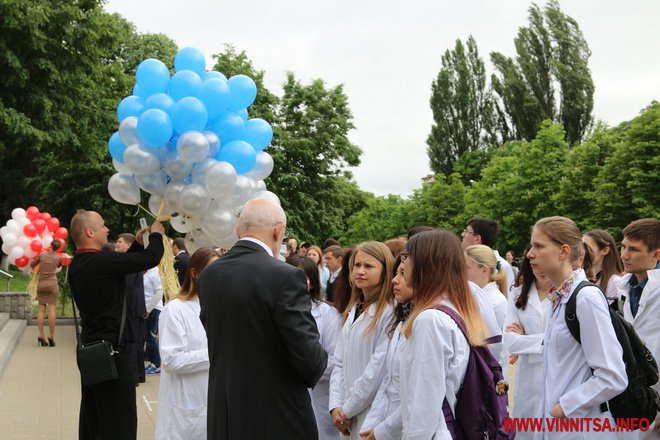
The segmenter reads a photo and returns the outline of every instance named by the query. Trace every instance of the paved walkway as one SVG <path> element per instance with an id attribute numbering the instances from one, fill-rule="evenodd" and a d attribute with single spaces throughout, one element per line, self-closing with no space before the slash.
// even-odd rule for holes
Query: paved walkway
<path id="1" fill-rule="evenodd" d="M 80 400 L 80 378 L 75 359 L 75 336 L 73 326 L 60 326 L 56 328 L 56 347 L 37 347 L 37 326 L 28 326 L 18 347 L 0 381 L 0 437 L 4 440 L 73 440 L 78 438 L 78 415 Z M 153 438 L 156 416 L 159 376 L 147 376 L 147 382 L 137 387 L 138 429 L 138 440 L 149 440 Z"/>

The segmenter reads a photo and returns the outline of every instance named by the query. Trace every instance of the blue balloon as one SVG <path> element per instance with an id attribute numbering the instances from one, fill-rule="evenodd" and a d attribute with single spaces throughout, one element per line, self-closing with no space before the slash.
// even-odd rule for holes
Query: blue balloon
<path id="1" fill-rule="evenodd" d="M 123 158 L 124 152 L 127 147 L 122 141 L 119 135 L 118 131 L 111 136 L 108 142 L 108 146 L 109 152 L 112 158 L 121 163 L 123 163 Z"/>
<path id="2" fill-rule="evenodd" d="M 198 98 L 204 103 L 207 109 L 209 118 L 214 119 L 226 111 L 231 99 L 231 93 L 227 84 L 227 82 L 219 78 L 214 78 L 204 82 L 202 85 L 198 94 Z"/>
<path id="3" fill-rule="evenodd" d="M 175 56 L 174 62 L 174 66 L 177 72 L 185 70 L 192 70 L 201 76 L 205 73 L 206 61 L 203 53 L 201 50 L 191 47 L 187 47 L 179 50 Z"/>
<path id="4" fill-rule="evenodd" d="M 144 99 L 148 98 L 150 94 L 142 90 L 140 86 L 136 83 L 133 88 L 132 94 L 141 98 Z"/>
<path id="5" fill-rule="evenodd" d="M 196 98 L 192 97 L 185 97 L 176 103 L 172 111 L 172 118 L 175 129 L 177 133 L 183 133 L 187 131 L 194 130 L 200 131 L 205 128 L 208 118 L 207 110 L 203 102 Z"/>
<path id="6" fill-rule="evenodd" d="M 253 103 L 257 95 L 257 90 L 256 83 L 249 77 L 245 75 L 235 75 L 228 80 L 228 85 L 231 92 L 231 101 L 229 106 L 229 110 L 236 111 L 246 108 Z"/>
<path id="7" fill-rule="evenodd" d="M 234 141 L 220 147 L 220 152 L 215 156 L 215 160 L 229 162 L 235 169 L 238 174 L 243 174 L 251 170 L 254 166 L 256 162 L 256 152 L 252 146 L 246 142 L 242 141 Z"/>
<path id="8" fill-rule="evenodd" d="M 242 117 L 244 121 L 247 122 L 249 117 L 247 109 L 242 109 L 238 111 L 237 114 Z"/>
<path id="9" fill-rule="evenodd" d="M 263 119 L 256 118 L 248 120 L 245 126 L 245 134 L 244 139 L 253 146 L 256 151 L 262 151 L 272 142 L 273 132 L 271 125 Z"/>
<path id="10" fill-rule="evenodd" d="M 143 109 L 141 110 L 144 111 L 154 108 L 156 109 L 160 109 L 166 112 L 171 115 L 175 102 L 170 96 L 164 93 L 157 93 L 150 96 L 146 101 Z"/>
<path id="11" fill-rule="evenodd" d="M 207 81 L 210 79 L 217 78 L 222 79 L 227 82 L 227 80 L 226 76 L 222 73 L 214 70 L 211 71 L 205 72 L 204 76 L 203 77 L 203 81 Z"/>
<path id="12" fill-rule="evenodd" d="M 196 96 L 201 86 L 202 82 L 198 74 L 190 70 L 183 70 L 174 74 L 170 80 L 168 86 L 168 93 L 170 97 L 176 101 L 188 96 Z"/>
<path id="13" fill-rule="evenodd" d="M 137 68 L 136 73 L 136 79 L 141 91 L 148 94 L 166 92 L 170 77 L 168 68 L 162 61 L 151 58 L 141 62 Z"/>
<path id="14" fill-rule="evenodd" d="M 125 98 L 120 102 L 117 108 L 117 117 L 120 123 L 126 118 L 132 116 L 139 116 L 143 108 L 144 104 L 141 99 L 137 96 L 132 95 Z"/>
<path id="15" fill-rule="evenodd" d="M 245 132 L 245 123 L 239 115 L 230 112 L 227 113 L 210 127 L 210 130 L 216 133 L 219 137 L 223 145 L 235 140 L 243 139 Z"/>
<path id="16" fill-rule="evenodd" d="M 158 148 L 166 144 L 172 136 L 173 132 L 173 125 L 172 120 L 166 112 L 160 109 L 150 109 L 142 113 L 138 121 L 137 132 L 140 139 L 146 146 L 153 148 Z"/>

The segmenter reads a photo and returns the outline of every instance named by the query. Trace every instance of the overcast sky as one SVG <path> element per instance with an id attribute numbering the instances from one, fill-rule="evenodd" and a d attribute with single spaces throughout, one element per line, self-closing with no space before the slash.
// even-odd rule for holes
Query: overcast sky
<path id="1" fill-rule="evenodd" d="M 527 24 L 527 10 L 531 2 L 512 0 L 424 0 L 400 1 L 378 0 L 254 0 L 232 1 L 204 0 L 108 0 L 106 11 L 117 12 L 135 24 L 139 32 L 165 33 L 181 47 L 194 46 L 204 51 L 208 59 L 207 69 L 212 66 L 211 55 L 222 51 L 226 42 L 247 53 L 257 69 L 265 70 L 265 85 L 278 96 L 287 71 L 293 71 L 298 79 L 306 83 L 320 77 L 330 86 L 344 84 L 356 126 L 349 136 L 364 152 L 361 165 L 353 170 L 360 188 L 378 195 L 391 193 L 406 196 L 422 184 L 420 179 L 430 172 L 425 143 L 433 119 L 429 106 L 430 87 L 440 68 L 442 52 L 453 46 L 457 38 L 465 39 L 471 34 L 476 39 L 480 53 L 490 70 L 489 53 L 495 51 L 514 56 L 513 39 L 519 27 Z M 592 52 L 590 66 L 595 84 L 594 116 L 612 126 L 632 118 L 654 99 L 660 100 L 660 2 L 649 0 L 563 0 L 561 8 L 579 23 Z"/>

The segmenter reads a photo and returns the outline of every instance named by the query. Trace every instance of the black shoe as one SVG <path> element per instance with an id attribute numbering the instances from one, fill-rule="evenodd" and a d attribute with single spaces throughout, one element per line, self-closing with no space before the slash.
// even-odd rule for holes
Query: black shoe
<path id="1" fill-rule="evenodd" d="M 40 346 L 45 347 L 49 346 L 49 344 L 45 337 L 38 336 L 38 343 Z"/>
<path id="2" fill-rule="evenodd" d="M 51 338 L 48 338 L 48 345 L 51 347 L 55 347 L 56 345 L 54 340 L 51 336 Z"/>

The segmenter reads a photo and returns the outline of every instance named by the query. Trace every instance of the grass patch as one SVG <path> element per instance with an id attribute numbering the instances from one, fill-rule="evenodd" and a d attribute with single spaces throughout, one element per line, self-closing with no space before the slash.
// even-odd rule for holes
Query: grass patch
<path id="1" fill-rule="evenodd" d="M 29 277 L 21 272 L 15 268 L 11 268 L 7 271 L 15 278 L 9 280 L 8 284 L 7 279 L 4 275 L 0 275 L 0 292 L 23 292 L 27 291 L 27 286 Z"/>
<path id="2" fill-rule="evenodd" d="M 66 268 L 57 274 L 59 289 L 59 294 L 57 308 L 57 317 L 60 318 L 64 317 L 69 318 L 73 317 L 69 286 L 65 281 Z M 11 267 L 8 272 L 15 277 L 9 281 L 9 289 L 6 277 L 0 275 L 0 292 L 26 292 L 29 277 L 19 270 L 15 268 Z M 36 318 L 39 304 L 35 301 L 32 306 L 32 316 Z"/>

